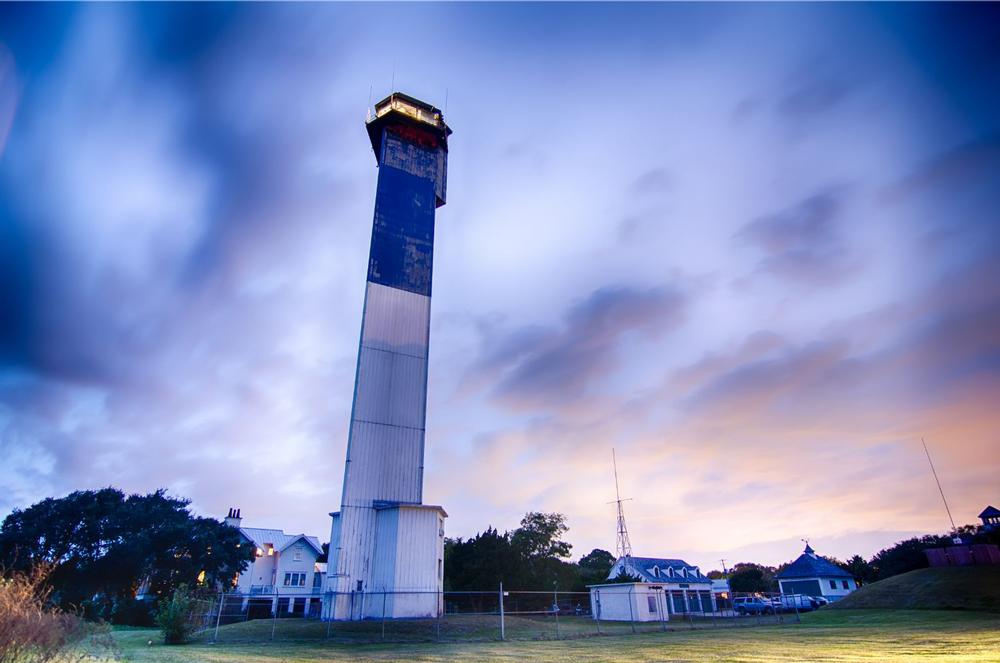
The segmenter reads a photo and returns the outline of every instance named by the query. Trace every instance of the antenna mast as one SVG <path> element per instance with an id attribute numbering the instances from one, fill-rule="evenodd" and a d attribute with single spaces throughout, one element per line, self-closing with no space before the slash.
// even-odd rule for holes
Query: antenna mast
<path id="1" fill-rule="evenodd" d="M 621 499 L 620 495 L 615 452 L 613 447 L 613 468 L 615 481 L 616 493 L 617 515 L 617 538 L 616 551 L 619 558 L 631 558 L 632 554 L 631 546 L 624 515 L 622 501 L 628 501 L 632 498 Z"/>
<path id="2" fill-rule="evenodd" d="M 951 524 L 953 533 L 957 529 L 956 527 L 942 488 L 932 461 L 925 441 L 923 437 L 920 438 L 934 477 Z"/>

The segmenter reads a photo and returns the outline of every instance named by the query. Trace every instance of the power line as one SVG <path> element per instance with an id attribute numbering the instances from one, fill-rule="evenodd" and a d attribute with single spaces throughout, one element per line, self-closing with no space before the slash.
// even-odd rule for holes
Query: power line
<path id="1" fill-rule="evenodd" d="M 926 443 L 923 437 L 920 438 L 924 449 L 943 502 L 952 527 L 952 532 L 957 529 L 944 494 L 943 490 L 927 447 Z"/>

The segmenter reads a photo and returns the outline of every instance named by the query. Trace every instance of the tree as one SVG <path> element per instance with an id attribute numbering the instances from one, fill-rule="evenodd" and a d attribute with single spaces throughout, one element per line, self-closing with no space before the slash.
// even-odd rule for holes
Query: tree
<path id="1" fill-rule="evenodd" d="M 730 588 L 735 592 L 760 592 L 764 593 L 774 591 L 776 585 L 775 578 L 776 568 L 768 567 L 753 563 L 745 563 L 741 562 L 732 567 L 729 577 Z"/>
<path id="2" fill-rule="evenodd" d="M 859 585 L 868 583 L 874 581 L 875 577 L 874 569 L 864 558 L 859 555 L 855 555 L 848 559 L 844 567 L 855 579 Z"/>
<path id="3" fill-rule="evenodd" d="M 534 590 L 556 586 L 565 590 L 582 589 L 582 585 L 579 567 L 561 559 L 570 556 L 571 545 L 560 538 L 568 531 L 564 515 L 556 513 L 550 514 L 530 512 L 522 519 L 520 527 L 512 532 L 499 533 L 493 526 L 469 539 L 445 539 L 445 589 L 471 591 L 493 589 L 502 581 L 506 590 Z"/>
<path id="4" fill-rule="evenodd" d="M 564 558 L 569 557 L 572 545 L 560 539 L 569 529 L 565 522 L 566 518 L 563 514 L 551 513 L 529 512 L 522 519 L 519 527 L 511 537 L 511 544 L 519 554 L 528 559 L 555 558 Z"/>
<path id="5" fill-rule="evenodd" d="M 922 537 L 908 539 L 897 543 L 891 547 L 880 551 L 874 555 L 870 562 L 874 575 L 874 580 L 879 580 L 910 571 L 928 567 L 929 565 L 924 549 L 952 545 L 950 537 L 946 536 L 927 535 Z"/>
<path id="6" fill-rule="evenodd" d="M 239 531 L 213 519 L 192 516 L 188 510 L 189 500 L 170 497 L 162 489 L 147 495 L 127 495 L 113 487 L 95 491 L 77 491 L 63 498 L 49 498 L 23 510 L 14 510 L 0 525 L 0 562 L 8 568 L 26 570 L 49 563 L 53 568 L 49 581 L 54 590 L 53 597 L 61 607 L 78 606 L 86 599 L 97 596 L 110 607 L 117 601 L 132 598 L 142 583 L 148 580 L 150 592 L 164 593 L 183 583 L 194 585 L 200 580 L 209 585 L 229 586 L 253 556 L 253 546 L 242 546 Z"/>
<path id="7" fill-rule="evenodd" d="M 581 558 L 578 563 L 581 582 L 585 587 L 588 584 L 598 584 L 605 581 L 610 571 L 616 560 L 614 556 L 608 551 L 601 549 L 593 549 L 591 552 Z"/>

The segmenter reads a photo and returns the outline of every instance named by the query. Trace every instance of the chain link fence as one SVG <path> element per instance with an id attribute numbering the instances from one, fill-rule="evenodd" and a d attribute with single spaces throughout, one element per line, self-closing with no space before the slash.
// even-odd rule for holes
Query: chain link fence
<path id="1" fill-rule="evenodd" d="M 200 617 L 202 640 L 225 643 L 249 643 L 270 641 L 395 642 L 462 642 L 508 640 L 546 640 L 678 630 L 763 626 L 798 622 L 801 614 L 821 607 L 822 600 L 799 595 L 724 593 L 624 584 L 598 586 L 587 592 L 540 591 L 423 592 L 282 593 L 220 593 Z M 416 611 L 424 614 L 399 616 Z"/>

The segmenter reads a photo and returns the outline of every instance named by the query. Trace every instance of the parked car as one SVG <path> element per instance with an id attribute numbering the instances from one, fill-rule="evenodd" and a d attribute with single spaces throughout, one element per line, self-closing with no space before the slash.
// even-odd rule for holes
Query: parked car
<path id="1" fill-rule="evenodd" d="M 733 604 L 733 608 L 737 615 L 762 614 L 774 614 L 775 610 L 774 606 L 769 600 L 759 597 L 743 597 L 734 599 Z"/>
<path id="2" fill-rule="evenodd" d="M 817 609 L 830 603 L 830 601 L 823 597 L 818 597 L 814 596 L 809 598 L 813 605 Z"/>
<path id="3" fill-rule="evenodd" d="M 783 595 L 771 599 L 773 605 L 775 609 L 782 612 L 809 611 L 816 609 L 811 597 L 796 594 L 794 595 Z"/>

